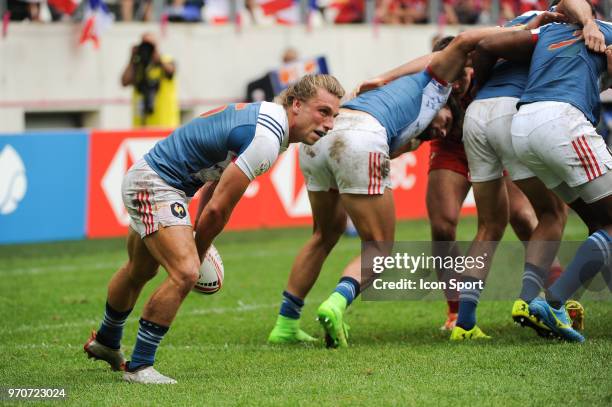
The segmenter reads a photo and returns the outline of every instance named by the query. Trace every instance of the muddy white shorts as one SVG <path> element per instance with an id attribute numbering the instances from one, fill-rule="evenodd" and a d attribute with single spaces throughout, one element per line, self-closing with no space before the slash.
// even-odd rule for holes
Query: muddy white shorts
<path id="1" fill-rule="evenodd" d="M 612 166 L 612 157 L 603 139 L 580 110 L 567 103 L 557 102 L 536 102 L 521 106 L 512 123 L 512 143 L 518 158 L 534 172 L 550 190 L 564 184 L 576 193 L 572 196 L 561 196 L 567 203 L 579 196 L 586 202 L 590 203 L 612 194 L 612 176 L 608 173 Z"/>
<path id="2" fill-rule="evenodd" d="M 512 145 L 511 126 L 513 117 L 517 112 L 516 105 L 519 99 L 511 97 L 500 97 L 473 101 L 469 106 L 465 114 L 463 129 L 463 140 L 469 167 L 472 182 L 485 182 L 503 177 L 504 167 L 507 171 L 512 180 L 521 180 L 536 176 L 529 168 L 518 159 Z"/>
<path id="3" fill-rule="evenodd" d="M 300 167 L 305 178 L 308 191 L 322 191 L 337 190 L 341 193 L 374 195 L 384 193 L 385 189 L 391 187 L 389 175 L 390 167 L 389 150 L 385 128 L 373 117 L 367 113 L 342 110 L 335 122 L 334 128 L 312 146 L 300 145 Z"/>
<path id="4" fill-rule="evenodd" d="M 156 172 L 152 170 L 145 160 L 141 159 L 130 168 L 124 177 L 122 184 L 122 196 L 124 204 L 130 217 L 130 227 L 140 234 L 142 238 L 155 232 L 161 227 L 180 225 L 185 226 L 191 226 L 191 220 L 187 209 L 190 200 L 184 192 L 173 187 L 164 182 Z"/>

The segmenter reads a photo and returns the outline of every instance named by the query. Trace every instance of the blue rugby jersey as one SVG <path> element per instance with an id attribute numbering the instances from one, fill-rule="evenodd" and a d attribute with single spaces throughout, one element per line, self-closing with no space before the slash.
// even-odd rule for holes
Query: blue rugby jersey
<path id="1" fill-rule="evenodd" d="M 570 24 L 553 23 L 532 31 L 534 39 L 537 43 L 533 54 L 526 88 L 519 102 L 519 106 L 523 104 L 541 101 L 555 101 L 568 103 L 581 110 L 589 121 L 595 125 L 598 120 L 600 112 L 600 96 L 599 81 L 601 74 L 607 70 L 607 62 L 604 54 L 599 54 L 588 51 L 584 42 L 580 36 L 582 32 L 580 27 Z M 608 46 L 612 43 L 612 23 L 596 20 Z"/>
<path id="2" fill-rule="evenodd" d="M 167 183 L 173 187 L 184 191 L 189 198 L 206 182 L 219 179 L 224 169 L 233 161 L 251 180 L 269 169 L 280 153 L 281 148 L 286 148 L 288 141 L 288 126 L 286 113 L 283 107 L 274 103 L 262 102 L 247 104 L 243 103 L 226 105 L 208 112 L 178 128 L 166 138 L 158 142 L 144 157 L 149 166 Z"/>

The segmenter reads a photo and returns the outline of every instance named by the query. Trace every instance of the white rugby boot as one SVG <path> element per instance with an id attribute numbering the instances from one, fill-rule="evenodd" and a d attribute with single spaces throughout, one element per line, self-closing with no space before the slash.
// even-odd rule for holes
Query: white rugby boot
<path id="1" fill-rule="evenodd" d="M 176 384 L 177 382 L 175 379 L 165 376 L 160 373 L 152 366 L 148 366 L 141 369 L 137 370 L 133 372 L 125 371 L 123 375 L 123 380 L 131 383 L 152 384 Z"/>

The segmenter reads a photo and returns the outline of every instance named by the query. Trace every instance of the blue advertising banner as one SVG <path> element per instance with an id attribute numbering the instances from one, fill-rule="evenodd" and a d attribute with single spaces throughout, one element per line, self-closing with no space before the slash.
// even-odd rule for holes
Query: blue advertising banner
<path id="1" fill-rule="evenodd" d="M 84 238 L 85 234 L 87 180 L 88 166 L 88 132 L 56 132 L 44 133 L 40 132 L 17 135 L 0 135 L 0 243 L 13 243 Z"/>

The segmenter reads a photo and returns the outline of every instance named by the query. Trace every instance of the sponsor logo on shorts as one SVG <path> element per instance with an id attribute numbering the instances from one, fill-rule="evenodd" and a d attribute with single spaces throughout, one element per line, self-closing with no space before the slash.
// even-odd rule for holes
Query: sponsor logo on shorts
<path id="1" fill-rule="evenodd" d="M 183 219 L 187 214 L 187 212 L 185 208 L 181 203 L 176 202 L 172 204 L 171 205 L 171 211 L 174 216 L 180 219 Z"/>

